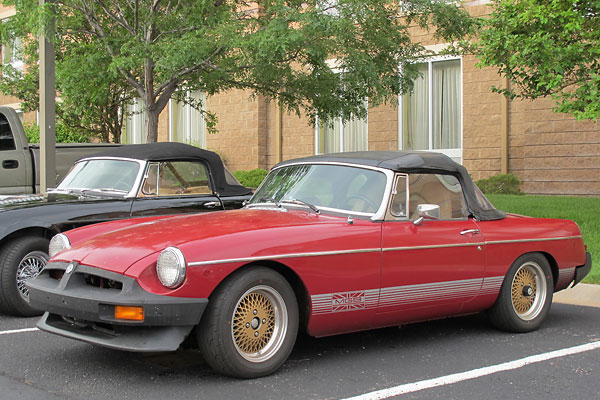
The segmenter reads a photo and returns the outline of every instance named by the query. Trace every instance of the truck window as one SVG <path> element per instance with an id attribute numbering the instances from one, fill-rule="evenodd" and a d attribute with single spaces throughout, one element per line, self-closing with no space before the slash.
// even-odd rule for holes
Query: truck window
<path id="1" fill-rule="evenodd" d="M 9 150 L 14 150 L 16 149 L 12 131 L 9 123 L 5 115 L 0 114 L 0 151 Z"/>

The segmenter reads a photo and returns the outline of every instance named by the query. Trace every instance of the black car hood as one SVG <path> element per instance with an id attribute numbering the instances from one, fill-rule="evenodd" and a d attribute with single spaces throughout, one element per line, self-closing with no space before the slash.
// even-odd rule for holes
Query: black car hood
<path id="1" fill-rule="evenodd" d="M 30 195 L 2 196 L 6 198 L 0 198 L 0 212 L 17 209 L 37 207 L 49 204 L 61 204 L 74 202 L 78 202 L 83 200 L 88 201 L 92 201 L 101 200 L 101 198 L 93 196 L 80 196 L 72 194 L 52 193 L 45 195 Z"/>

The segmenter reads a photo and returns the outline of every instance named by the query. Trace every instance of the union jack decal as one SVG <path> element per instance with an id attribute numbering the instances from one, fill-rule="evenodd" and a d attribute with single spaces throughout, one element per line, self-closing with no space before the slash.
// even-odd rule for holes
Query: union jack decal
<path id="1" fill-rule="evenodd" d="M 365 291 L 355 291 L 357 292 L 334 293 L 332 296 L 332 312 L 352 311 L 355 310 L 365 309 Z"/>

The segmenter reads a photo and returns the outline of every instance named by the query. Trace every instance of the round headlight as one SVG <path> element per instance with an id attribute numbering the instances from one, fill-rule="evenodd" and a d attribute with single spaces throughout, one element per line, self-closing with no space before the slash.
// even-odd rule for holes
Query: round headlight
<path id="1" fill-rule="evenodd" d="M 67 236 L 63 234 L 57 234 L 50 240 L 49 247 L 49 256 L 52 257 L 58 253 L 66 249 L 70 249 L 71 245 L 69 240 Z"/>
<path id="2" fill-rule="evenodd" d="M 182 252 L 177 247 L 169 247 L 162 251 L 158 258 L 156 266 L 157 274 L 160 281 L 164 286 L 173 289 L 181 285 L 186 275 L 186 262 Z"/>

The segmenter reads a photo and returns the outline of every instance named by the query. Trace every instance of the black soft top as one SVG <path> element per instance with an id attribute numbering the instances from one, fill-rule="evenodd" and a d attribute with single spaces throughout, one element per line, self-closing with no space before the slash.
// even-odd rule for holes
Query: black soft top
<path id="1" fill-rule="evenodd" d="M 109 157 L 124 158 L 148 161 L 190 161 L 199 160 L 205 162 L 208 166 L 215 185 L 215 191 L 224 196 L 230 196 L 250 194 L 252 190 L 236 183 L 231 179 L 226 179 L 225 168 L 221 159 L 216 153 L 189 145 L 181 143 L 171 142 L 155 143 L 126 145 L 86 156 L 82 158 L 103 157 Z"/>
<path id="2" fill-rule="evenodd" d="M 494 220 L 506 218 L 505 212 L 495 209 L 475 184 L 465 168 L 444 154 L 432 152 L 406 151 L 364 151 L 362 152 L 352 152 L 324 154 L 286 161 L 279 163 L 274 168 L 297 163 L 325 163 L 329 162 L 344 163 L 383 168 L 406 173 L 431 173 L 450 174 L 456 176 L 459 180 L 463 189 L 469 211 L 472 216 L 480 220 Z"/>

